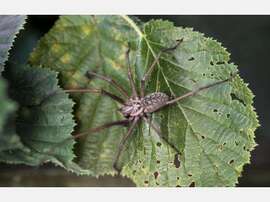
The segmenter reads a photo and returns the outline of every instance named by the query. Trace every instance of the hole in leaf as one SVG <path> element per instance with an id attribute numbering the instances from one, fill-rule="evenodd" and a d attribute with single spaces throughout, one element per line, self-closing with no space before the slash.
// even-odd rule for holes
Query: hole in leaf
<path id="1" fill-rule="evenodd" d="M 157 171 L 153 173 L 155 174 L 154 175 L 154 176 L 156 180 L 159 174 Z"/>
<path id="2" fill-rule="evenodd" d="M 193 182 L 188 186 L 191 187 L 195 187 L 195 182 Z"/>
<path id="3" fill-rule="evenodd" d="M 177 181 L 178 180 L 181 178 L 177 177 Z"/>
<path id="4" fill-rule="evenodd" d="M 239 98 L 233 93 L 231 93 L 231 98 L 232 100 L 236 100 L 243 104 L 245 107 L 246 105 L 243 100 Z"/>
<path id="5" fill-rule="evenodd" d="M 225 64 L 225 62 L 223 61 L 218 61 L 216 64 L 218 65 Z"/>
<path id="6" fill-rule="evenodd" d="M 226 144 L 226 142 L 224 142 L 223 145 L 224 147 Z"/>
<path id="7" fill-rule="evenodd" d="M 176 168 L 179 168 L 180 167 L 180 163 L 179 156 L 178 154 L 175 154 L 174 160 L 174 164 Z"/>
<path id="8" fill-rule="evenodd" d="M 215 75 L 212 73 L 209 75 L 212 77 Z"/>
<path id="9" fill-rule="evenodd" d="M 176 185 L 176 187 L 182 187 L 180 185 Z"/>
<path id="10" fill-rule="evenodd" d="M 204 74 L 203 72 L 202 76 L 206 76 L 205 72 Z"/>
<path id="11" fill-rule="evenodd" d="M 191 57 L 187 60 L 190 61 L 192 61 L 196 58 L 192 57 Z"/>
<path id="12" fill-rule="evenodd" d="M 232 160 L 228 163 L 230 164 L 234 163 L 234 160 Z"/>
<path id="13" fill-rule="evenodd" d="M 230 118 L 230 114 L 226 114 L 226 117 L 229 118 Z"/>
<path id="14" fill-rule="evenodd" d="M 189 177 L 192 177 L 192 174 L 188 174 Z"/>
<path id="15" fill-rule="evenodd" d="M 146 180 L 143 182 L 146 184 L 150 183 Z"/>
<path id="16" fill-rule="evenodd" d="M 210 65 L 214 65 L 213 61 L 210 61 Z"/>
<path id="17" fill-rule="evenodd" d="M 223 150 L 223 145 L 219 144 L 221 145 L 218 145 L 218 150 L 221 151 Z"/>
<path id="18" fill-rule="evenodd" d="M 201 135 L 201 138 L 204 139 L 205 139 L 205 136 Z"/>
<path id="19" fill-rule="evenodd" d="M 160 161 L 158 160 L 155 162 L 158 164 L 160 164 Z"/>
<path id="20" fill-rule="evenodd" d="M 218 110 L 217 109 L 213 109 L 213 112 L 218 112 Z"/>
<path id="21" fill-rule="evenodd" d="M 235 145 L 238 146 L 239 144 L 239 142 L 235 141 Z"/>
<path id="22" fill-rule="evenodd" d="M 159 147 L 162 145 L 159 141 L 156 145 Z"/>

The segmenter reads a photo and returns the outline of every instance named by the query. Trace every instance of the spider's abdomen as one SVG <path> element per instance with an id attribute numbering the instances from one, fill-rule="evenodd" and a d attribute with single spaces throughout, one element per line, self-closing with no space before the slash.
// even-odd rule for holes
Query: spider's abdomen
<path id="1" fill-rule="evenodd" d="M 143 98 L 142 98 L 141 102 L 145 113 L 151 113 L 157 110 L 166 104 L 166 103 L 169 99 L 169 96 L 164 93 L 159 92 L 155 92 L 148 95 Z"/>

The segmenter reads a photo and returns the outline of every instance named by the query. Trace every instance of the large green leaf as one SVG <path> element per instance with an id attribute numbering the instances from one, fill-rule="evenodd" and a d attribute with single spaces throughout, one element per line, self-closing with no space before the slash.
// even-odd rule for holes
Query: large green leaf
<path id="1" fill-rule="evenodd" d="M 133 70 L 136 74 L 136 83 L 141 78 L 143 73 L 149 66 L 160 49 L 174 45 L 176 40 L 183 37 L 184 41 L 177 50 L 163 56 L 158 66 L 151 76 L 151 79 L 147 86 L 147 92 L 161 91 L 173 96 L 178 96 L 191 90 L 218 80 L 225 79 L 237 71 L 236 65 L 229 63 L 229 55 L 223 47 L 217 42 L 189 29 L 178 27 L 167 21 L 152 21 L 140 26 L 127 16 L 63 16 L 57 22 L 53 28 L 40 42 L 30 59 L 31 64 L 49 67 L 60 72 L 61 83 L 65 89 L 74 88 L 102 87 L 120 95 L 111 86 L 104 82 L 96 79 L 89 80 L 84 76 L 88 70 L 95 71 L 108 75 L 116 80 L 130 92 L 127 80 L 125 54 L 128 41 L 132 44 L 131 58 Z M 127 143 L 126 148 L 121 157 L 120 164 L 122 168 L 121 174 L 129 177 L 139 186 L 234 186 L 245 164 L 249 162 L 250 152 L 255 147 L 254 136 L 254 131 L 259 124 L 252 106 L 253 95 L 238 75 L 232 82 L 213 87 L 187 99 L 181 101 L 154 114 L 153 119 L 160 127 L 165 138 L 182 152 L 180 156 L 145 123 L 141 123 Z M 93 133 L 82 139 L 78 147 L 78 161 L 81 166 L 91 171 L 94 175 L 115 174 L 112 164 L 121 138 L 125 133 L 127 129 L 123 127 L 113 127 L 98 133 Z M 84 131 L 92 127 L 123 118 L 117 110 L 120 106 L 106 97 L 88 94 L 72 95 L 77 103 L 76 117 L 79 124 L 77 132 Z"/>
<path id="2" fill-rule="evenodd" d="M 17 66 L 10 66 L 4 73 L 4 75 L 10 83 L 9 92 L 10 90 L 10 97 L 16 101 L 20 106 L 17 112 L 17 116 L 15 121 L 16 127 L 16 132 L 19 136 L 24 146 L 21 148 L 0 152 L 0 160 L 9 163 L 22 163 L 30 165 L 38 165 L 50 161 L 67 168 L 71 170 L 80 168 L 72 162 L 74 157 L 73 150 L 74 141 L 71 137 L 71 133 L 75 124 L 73 118 L 72 112 L 73 102 L 69 99 L 67 94 L 60 89 L 57 83 L 57 73 L 44 69 L 30 67 L 21 65 L 21 66 L 15 65 Z"/>
<path id="3" fill-rule="evenodd" d="M 25 22 L 26 16 L 20 15 L 1 15 L 0 18 L 0 73 L 2 72 L 4 68 L 4 64 L 8 57 L 8 52 L 11 47 L 13 42 L 16 35 L 22 27 Z"/>

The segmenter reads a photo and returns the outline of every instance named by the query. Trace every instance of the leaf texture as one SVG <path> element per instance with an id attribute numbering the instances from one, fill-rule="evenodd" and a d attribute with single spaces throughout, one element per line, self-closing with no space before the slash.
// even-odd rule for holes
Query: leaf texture
<path id="1" fill-rule="evenodd" d="M 71 134 L 75 125 L 72 113 L 73 102 L 69 99 L 67 94 L 58 86 L 57 74 L 47 69 L 35 68 L 23 65 L 19 66 L 18 65 L 9 67 L 4 73 L 5 78 L 9 81 L 10 85 L 9 89 L 11 98 L 15 100 L 20 106 L 14 119 L 16 128 L 16 132 L 20 138 L 23 145 L 23 148 L 14 149 L 0 152 L 0 160 L 9 163 L 21 163 L 35 166 L 50 161 L 67 168 L 67 169 L 76 171 L 79 167 L 71 161 L 74 159 L 73 146 L 75 142 L 71 137 Z"/>

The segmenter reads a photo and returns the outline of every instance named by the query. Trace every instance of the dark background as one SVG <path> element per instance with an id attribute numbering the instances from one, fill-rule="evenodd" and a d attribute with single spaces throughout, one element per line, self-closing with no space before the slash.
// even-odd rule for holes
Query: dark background
<path id="1" fill-rule="evenodd" d="M 204 32 L 206 36 L 214 38 L 223 44 L 231 54 L 231 61 L 238 65 L 241 76 L 256 96 L 254 101 L 254 105 L 259 116 L 261 127 L 256 130 L 256 141 L 258 145 L 252 153 L 251 164 L 245 166 L 242 175 L 237 186 L 270 186 L 270 159 L 268 155 L 270 154 L 270 124 L 268 124 L 270 117 L 270 95 L 268 88 L 270 81 L 269 77 L 270 69 L 270 16 L 215 16 L 137 16 L 143 21 L 160 18 L 169 20 L 174 22 L 176 26 L 193 27 L 195 31 Z M 24 166 L 0 164 L 0 186 L 135 186 L 132 182 L 125 178 L 105 176 L 98 179 L 90 177 L 78 177 L 62 169 L 49 165 L 36 168 Z M 14 48 L 11 52 L 10 61 L 16 61 L 23 62 L 27 59 L 29 54 L 35 46 L 39 38 L 48 32 L 58 18 L 58 16 L 29 16 L 25 28 L 16 39 Z"/>

